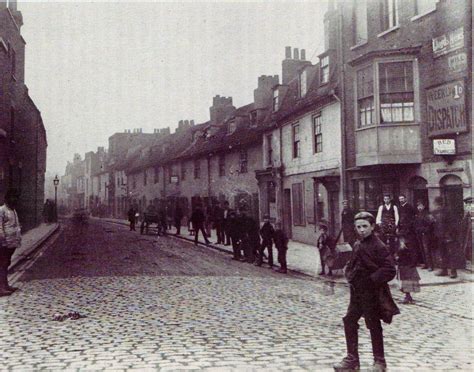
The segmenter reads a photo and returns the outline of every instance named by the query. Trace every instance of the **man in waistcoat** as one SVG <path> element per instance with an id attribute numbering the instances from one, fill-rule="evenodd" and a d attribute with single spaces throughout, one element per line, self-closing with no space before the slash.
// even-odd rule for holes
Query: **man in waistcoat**
<path id="1" fill-rule="evenodd" d="M 383 198 L 383 204 L 379 206 L 376 219 L 376 223 L 379 227 L 381 232 L 381 239 L 388 247 L 392 256 L 397 251 L 397 245 L 396 234 L 399 222 L 399 215 L 397 206 L 393 204 L 390 195 L 386 194 Z"/>

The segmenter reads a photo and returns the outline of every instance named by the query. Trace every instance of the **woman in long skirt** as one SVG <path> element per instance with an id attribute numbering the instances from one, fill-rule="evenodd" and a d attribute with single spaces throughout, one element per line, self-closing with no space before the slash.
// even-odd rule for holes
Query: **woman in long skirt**
<path id="1" fill-rule="evenodd" d="M 401 292 L 405 293 L 405 297 L 401 303 L 404 304 L 413 304 L 414 302 L 411 293 L 420 292 L 420 277 L 417 271 L 416 264 L 416 253 L 414 249 L 413 244 L 405 235 L 401 234 L 399 237 L 399 248 L 397 256 L 397 261 L 398 265 L 397 276 L 399 280 Z"/>

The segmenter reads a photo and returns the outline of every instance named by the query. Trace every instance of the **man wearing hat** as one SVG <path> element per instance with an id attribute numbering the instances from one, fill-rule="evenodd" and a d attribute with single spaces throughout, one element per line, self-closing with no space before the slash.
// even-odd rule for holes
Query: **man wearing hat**
<path id="1" fill-rule="evenodd" d="M 317 247 L 319 251 L 321 266 L 321 270 L 319 275 L 325 275 L 325 267 L 330 254 L 332 250 L 331 243 L 331 239 L 329 235 L 329 226 L 328 221 L 322 219 L 319 223 L 319 236 L 317 242 Z M 328 276 L 332 276 L 332 270 L 328 266 Z"/>
<path id="2" fill-rule="evenodd" d="M 472 250 L 473 252 L 472 239 L 473 230 L 472 221 L 472 216 L 471 212 L 473 197 L 468 197 L 464 199 L 464 207 L 465 211 L 463 219 L 461 225 L 461 234 L 462 248 L 465 253 L 466 260 L 472 261 Z"/>
<path id="3" fill-rule="evenodd" d="M 269 215 L 264 215 L 264 224 L 260 230 L 260 234 L 262 241 L 257 259 L 256 265 L 261 266 L 263 262 L 263 258 L 265 249 L 267 249 L 268 253 L 268 263 L 271 269 L 273 266 L 273 240 L 275 231 L 270 221 Z"/>
<path id="4" fill-rule="evenodd" d="M 347 351 L 347 355 L 339 364 L 333 365 L 336 371 L 360 370 L 358 347 L 358 322 L 360 318 L 364 317 L 366 325 L 370 332 L 374 362 L 373 371 L 386 371 L 386 365 L 384 350 L 383 330 L 381 324 L 381 319 L 386 323 L 391 323 L 393 316 L 400 312 L 393 300 L 387 283 L 396 276 L 396 269 L 389 251 L 383 242 L 373 234 L 376 225 L 374 216 L 367 212 L 362 212 L 355 215 L 354 222 L 359 239 L 354 245 L 352 256 L 345 269 L 345 276 L 350 285 L 350 303 L 346 314 L 343 319 Z"/>
<path id="5" fill-rule="evenodd" d="M 8 282 L 8 268 L 11 263 L 11 258 L 16 248 L 18 248 L 21 244 L 21 228 L 16 210 L 18 199 L 18 195 L 17 191 L 13 189 L 9 189 L 5 196 L 5 204 L 0 207 L 0 297 L 4 296 L 8 296 L 14 292 L 17 288 L 10 286 Z"/>

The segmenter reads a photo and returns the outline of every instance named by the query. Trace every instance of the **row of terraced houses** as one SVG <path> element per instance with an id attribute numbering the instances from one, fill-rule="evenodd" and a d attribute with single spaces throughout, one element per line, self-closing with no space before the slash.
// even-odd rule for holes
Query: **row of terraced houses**
<path id="1" fill-rule="evenodd" d="M 329 221 L 333 231 L 338 230 L 342 199 L 347 199 L 354 209 L 375 212 L 384 194 L 406 195 L 412 203 L 422 199 L 430 206 L 436 196 L 443 196 L 451 208 L 462 215 L 464 198 L 472 193 L 472 84 L 471 27 L 472 5 L 469 0 L 359 0 L 331 2 L 324 18 L 324 50 L 315 65 L 306 59 L 305 51 L 287 46 L 280 76 L 259 76 L 253 101 L 241 107 L 234 107 L 231 97 L 214 96 L 208 121 L 195 124 L 193 120 L 182 120 L 173 134 L 168 128 L 145 134 L 139 128 L 110 136 L 107 152 L 103 149 L 86 154 L 84 160 L 77 154 L 63 177 L 63 200 L 71 206 L 81 206 L 117 217 L 124 217 L 129 206 L 134 203 L 142 211 L 151 203 L 156 204 L 165 201 L 171 206 L 179 203 L 188 214 L 196 203 L 210 204 L 227 200 L 233 209 L 243 204 L 260 221 L 265 214 L 281 222 L 291 239 L 309 243 L 314 242 L 315 225 L 323 218 Z"/>

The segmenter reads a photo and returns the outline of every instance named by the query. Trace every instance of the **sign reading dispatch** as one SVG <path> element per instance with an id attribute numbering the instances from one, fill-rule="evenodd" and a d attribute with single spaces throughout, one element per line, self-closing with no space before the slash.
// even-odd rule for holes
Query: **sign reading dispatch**
<path id="1" fill-rule="evenodd" d="M 459 28 L 454 30 L 446 34 L 444 34 L 436 38 L 432 39 L 432 45 L 434 57 L 436 58 L 461 48 L 464 46 L 464 31 L 463 26 Z"/>
<path id="2" fill-rule="evenodd" d="M 434 139 L 433 142 L 433 153 L 436 155 L 454 155 L 456 154 L 456 150 L 455 141 L 454 139 Z"/>
<path id="3" fill-rule="evenodd" d="M 428 127 L 428 135 L 431 137 L 446 134 L 453 134 L 467 131 L 465 104 L 465 97 L 464 82 L 460 80 L 441 85 L 427 90 L 427 105 Z"/>

